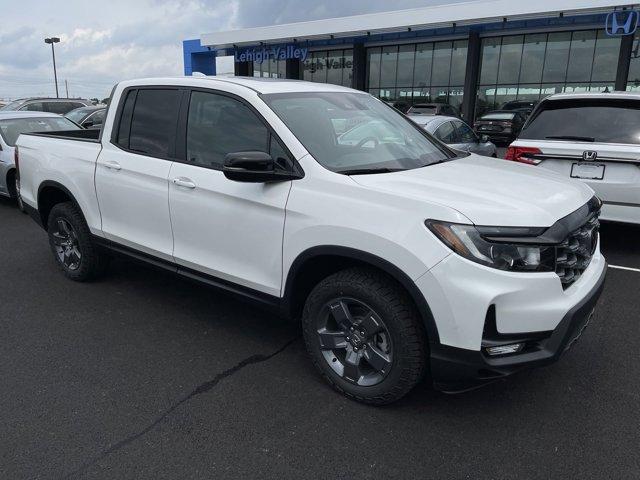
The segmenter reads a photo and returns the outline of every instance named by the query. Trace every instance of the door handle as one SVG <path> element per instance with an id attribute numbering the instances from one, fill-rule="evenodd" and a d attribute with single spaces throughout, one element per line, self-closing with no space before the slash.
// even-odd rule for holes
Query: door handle
<path id="1" fill-rule="evenodd" d="M 117 170 L 121 170 L 121 166 L 118 162 L 110 160 L 108 160 L 104 162 L 104 166 L 109 169 Z"/>
<path id="2" fill-rule="evenodd" d="M 173 183 L 177 186 L 183 187 L 191 189 L 196 189 L 196 185 L 191 179 L 184 177 L 173 178 Z"/>

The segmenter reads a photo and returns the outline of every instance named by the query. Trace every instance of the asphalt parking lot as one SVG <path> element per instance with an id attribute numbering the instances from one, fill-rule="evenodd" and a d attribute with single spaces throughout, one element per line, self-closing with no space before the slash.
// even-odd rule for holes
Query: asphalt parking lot
<path id="1" fill-rule="evenodd" d="M 280 478 L 450 478 L 461 479 L 638 478 L 640 474 L 638 415 L 640 404 L 640 321 L 640 271 L 611 269 L 596 317 L 574 348 L 558 363 L 469 393 L 453 396 L 436 393 L 426 383 L 396 405 L 383 408 L 367 407 L 343 398 L 323 383 L 307 359 L 297 327 L 208 289 L 132 263 L 115 261 L 107 278 L 95 283 L 79 284 L 64 280 L 51 258 L 45 233 L 29 218 L 19 213 L 8 201 L 0 200 L 0 479 L 99 478 Z M 608 224 L 602 231 L 603 248 L 610 264 L 640 269 L 640 229 Z"/>

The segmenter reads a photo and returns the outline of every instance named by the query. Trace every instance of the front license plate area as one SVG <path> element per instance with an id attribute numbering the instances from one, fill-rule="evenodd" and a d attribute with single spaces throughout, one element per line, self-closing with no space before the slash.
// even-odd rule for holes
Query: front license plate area
<path id="1" fill-rule="evenodd" d="M 571 170 L 571 177 L 574 178 L 596 180 L 602 180 L 604 177 L 605 165 L 601 164 L 587 163 L 573 163 Z"/>

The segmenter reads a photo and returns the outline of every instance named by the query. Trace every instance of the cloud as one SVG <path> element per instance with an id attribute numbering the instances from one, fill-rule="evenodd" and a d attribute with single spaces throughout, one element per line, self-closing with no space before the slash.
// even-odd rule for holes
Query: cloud
<path id="1" fill-rule="evenodd" d="M 52 72 L 51 49 L 42 41 L 45 37 L 55 35 L 62 39 L 55 47 L 59 82 L 61 86 L 68 80 L 71 95 L 102 98 L 108 95 L 114 83 L 128 78 L 182 74 L 182 39 L 198 38 L 202 33 L 307 20 L 422 6 L 426 4 L 449 3 L 444 0 L 396 0 L 392 5 L 386 0 L 328 0 L 312 2 L 305 0 L 142 0 L 112 0 L 108 2 L 87 2 L 83 0 L 67 0 L 63 2 L 50 2 L 46 0 L 21 0 L 3 8 L 3 25 L 15 26 L 0 33 L 0 98 L 12 98 L 36 95 L 53 95 L 55 91 Z"/>

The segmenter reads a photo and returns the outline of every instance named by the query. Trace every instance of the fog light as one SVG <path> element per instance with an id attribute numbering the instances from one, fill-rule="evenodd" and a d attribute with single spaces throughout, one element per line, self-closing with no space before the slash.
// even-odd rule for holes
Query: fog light
<path id="1" fill-rule="evenodd" d="M 488 355 L 493 356 L 510 354 L 519 352 L 524 348 L 525 344 L 523 343 L 516 343 L 514 344 L 504 345 L 489 347 L 485 349 Z"/>

